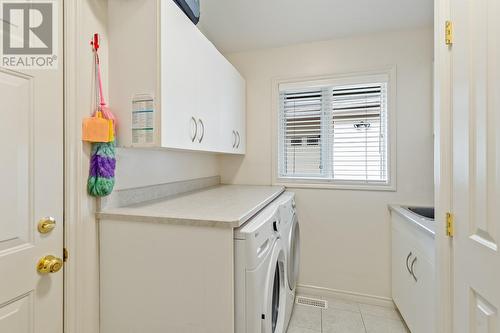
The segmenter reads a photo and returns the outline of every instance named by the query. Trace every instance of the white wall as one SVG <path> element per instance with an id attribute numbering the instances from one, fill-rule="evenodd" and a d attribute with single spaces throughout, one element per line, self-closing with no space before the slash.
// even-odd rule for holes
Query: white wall
<path id="1" fill-rule="evenodd" d="M 152 150 L 128 148 L 119 148 L 117 151 L 117 164 L 115 189 L 122 189 L 152 185 L 197 178 L 219 175 L 219 169 L 217 161 L 217 155 L 206 153 L 177 151 L 157 150 Z"/>
<path id="2" fill-rule="evenodd" d="M 391 297 L 390 264 L 390 224 L 387 203 L 403 203 L 429 205 L 433 201 L 432 83 L 433 33 L 430 29 L 389 33 L 346 39 L 342 39 L 248 52 L 229 54 L 229 58 L 247 80 L 247 153 L 245 157 L 221 156 L 219 164 L 223 183 L 254 184 L 272 184 L 271 157 L 271 121 L 272 99 L 272 79 L 344 73 L 384 68 L 395 65 L 397 70 L 397 191 L 393 192 L 314 189 L 292 189 L 297 195 L 298 214 L 301 223 L 302 249 L 300 284 L 383 297 Z"/>

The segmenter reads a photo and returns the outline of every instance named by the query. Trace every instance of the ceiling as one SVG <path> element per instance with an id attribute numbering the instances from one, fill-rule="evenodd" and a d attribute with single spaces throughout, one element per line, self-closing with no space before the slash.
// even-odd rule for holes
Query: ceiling
<path id="1" fill-rule="evenodd" d="M 282 46 L 299 43 L 331 39 L 387 31 L 431 26 L 433 19 L 433 0 L 201 0 L 201 18 L 199 27 L 207 36 L 222 52 L 227 53 Z"/>

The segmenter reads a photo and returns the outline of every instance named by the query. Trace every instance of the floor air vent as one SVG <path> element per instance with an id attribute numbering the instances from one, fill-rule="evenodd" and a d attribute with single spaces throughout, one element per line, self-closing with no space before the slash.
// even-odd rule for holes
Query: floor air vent
<path id="1" fill-rule="evenodd" d="M 310 298 L 309 297 L 297 296 L 296 299 L 296 304 L 318 308 L 325 309 L 329 308 L 328 307 L 328 302 L 325 300 Z"/>

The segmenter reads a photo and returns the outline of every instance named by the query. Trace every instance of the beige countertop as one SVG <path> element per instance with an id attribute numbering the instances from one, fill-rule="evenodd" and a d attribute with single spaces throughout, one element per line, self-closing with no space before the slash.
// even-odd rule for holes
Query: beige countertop
<path id="1" fill-rule="evenodd" d="M 150 222 L 198 225 L 233 228 L 239 227 L 283 192 L 285 187 L 279 186 L 228 185 L 220 185 L 157 200 L 134 204 L 122 207 L 106 208 L 96 214 L 99 220 L 116 220 Z"/>

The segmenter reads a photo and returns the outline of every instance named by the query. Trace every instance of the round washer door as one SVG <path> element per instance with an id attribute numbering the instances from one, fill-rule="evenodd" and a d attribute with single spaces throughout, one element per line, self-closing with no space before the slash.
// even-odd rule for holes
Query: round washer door
<path id="1" fill-rule="evenodd" d="M 288 247 L 288 251 L 289 256 L 287 262 L 288 262 L 287 271 L 288 282 L 288 286 L 291 290 L 295 289 L 298 278 L 300 261 L 300 229 L 298 221 L 296 214 L 293 214 L 292 225 L 288 239 L 289 242 Z"/>
<path id="2" fill-rule="evenodd" d="M 272 300 L 271 309 L 271 324 L 272 332 L 275 333 L 278 322 L 278 318 L 280 313 L 280 307 L 282 301 L 280 295 L 282 294 L 281 290 L 282 288 L 281 279 L 282 279 L 280 271 L 279 263 L 276 263 L 275 272 L 273 282 Z"/>
<path id="3" fill-rule="evenodd" d="M 267 276 L 266 291 L 266 296 L 264 302 L 264 307 L 265 311 L 262 322 L 262 332 L 267 333 L 284 333 L 284 305 L 286 293 L 285 292 L 285 269 L 284 265 L 285 259 L 285 255 L 280 241 L 277 241 L 274 247 L 271 262 Z"/>

